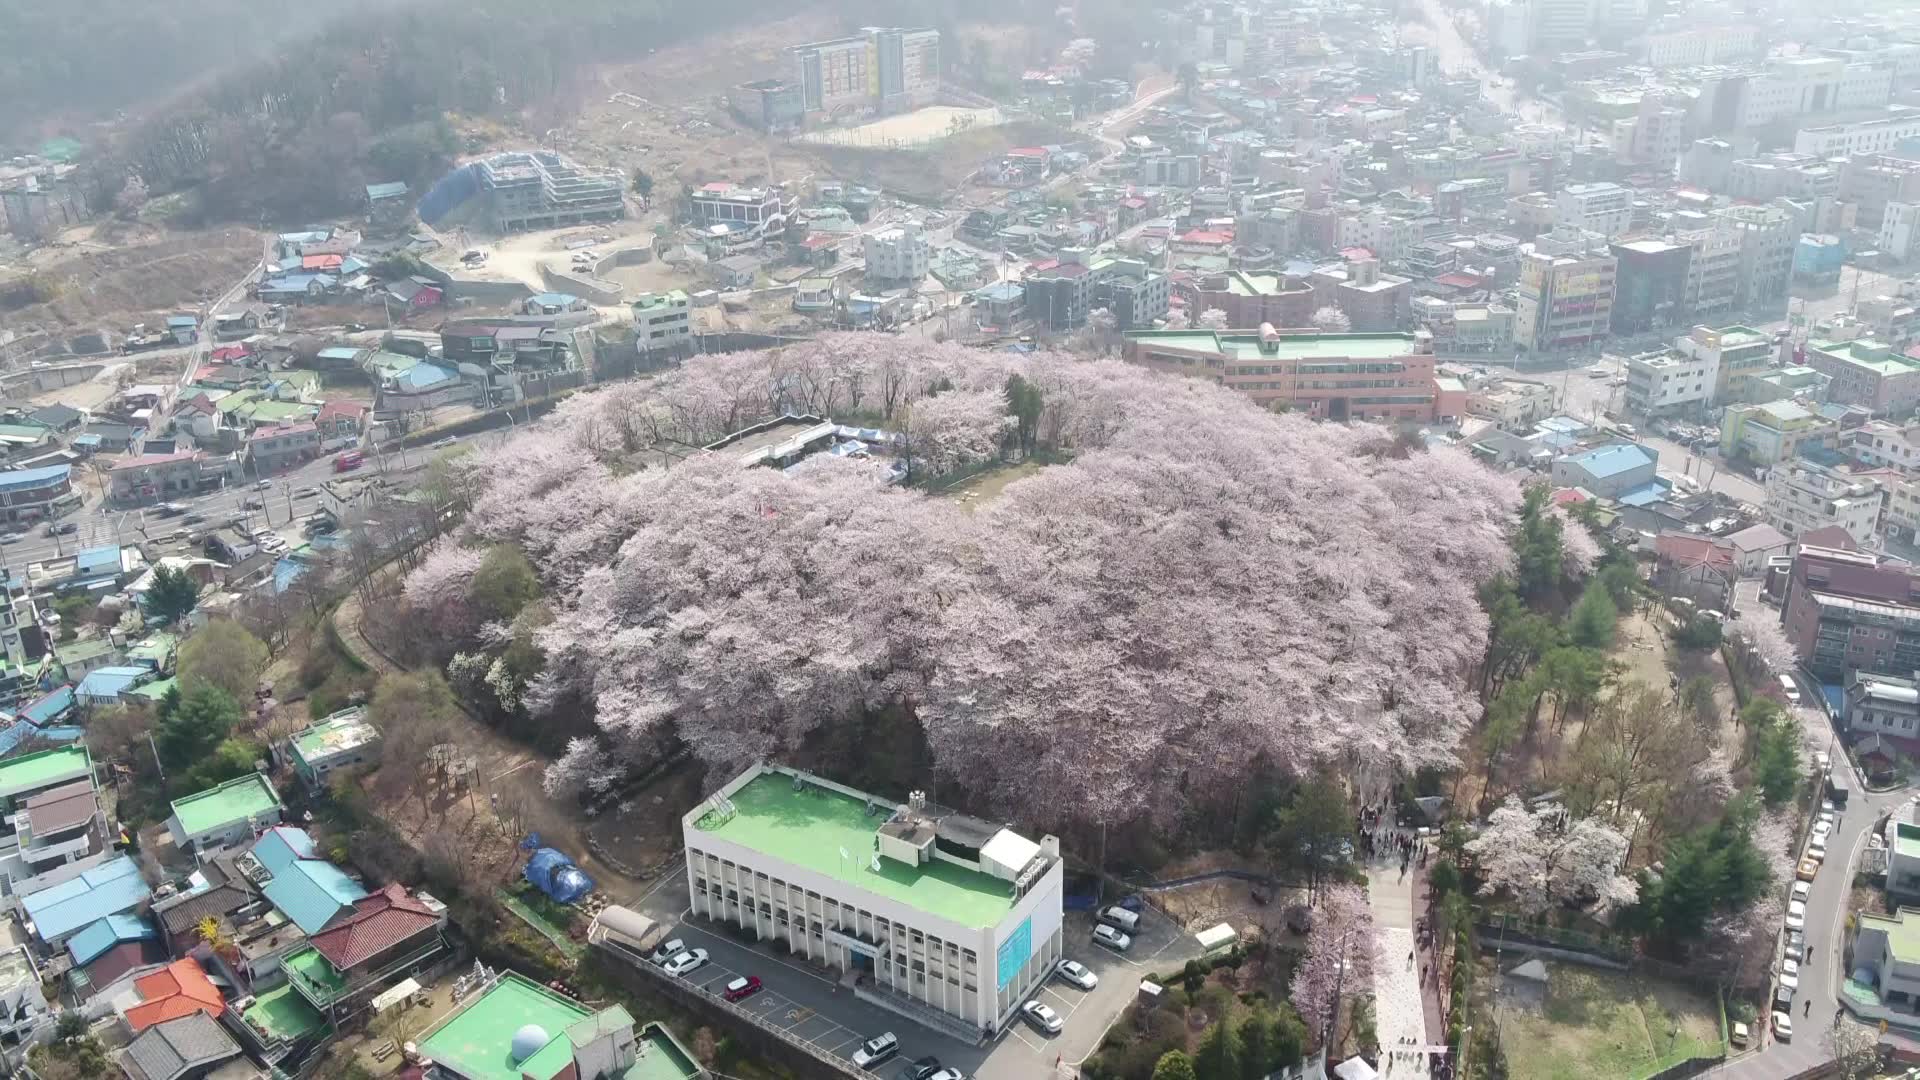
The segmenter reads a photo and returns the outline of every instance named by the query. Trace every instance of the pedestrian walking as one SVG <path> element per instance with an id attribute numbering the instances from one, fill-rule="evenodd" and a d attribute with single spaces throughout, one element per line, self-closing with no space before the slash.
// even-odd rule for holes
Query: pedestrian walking
<path id="1" fill-rule="evenodd" d="M 1810 1015 L 1811 1006 L 1813 1002 L 1811 998 L 1806 1001 L 1806 1006 L 1803 1012 L 1803 1018 Z"/>

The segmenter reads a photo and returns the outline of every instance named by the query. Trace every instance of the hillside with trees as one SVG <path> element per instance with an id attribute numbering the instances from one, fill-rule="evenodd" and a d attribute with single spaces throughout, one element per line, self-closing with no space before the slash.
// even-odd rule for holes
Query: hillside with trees
<path id="1" fill-rule="evenodd" d="M 667 743 L 688 745 L 717 778 L 751 761 L 813 752 L 838 776 L 874 765 L 876 745 L 904 737 L 970 805 L 1061 825 L 1177 820 L 1233 801 L 1255 768 L 1378 774 L 1447 766 L 1480 713 L 1470 672 L 1483 658 L 1489 625 L 1474 590 L 1506 567 L 1515 487 L 1452 449 L 1426 451 L 1377 427 L 1323 425 L 1266 412 L 1232 392 L 1115 363 L 991 353 L 846 333 L 773 352 L 713 356 L 643 383 L 620 383 L 564 405 L 549 422 L 465 463 L 465 529 L 426 558 L 408 583 L 408 598 L 441 640 L 466 653 L 538 648 L 497 675 L 475 658 L 453 666 L 500 683 L 534 715 L 595 720 L 549 775 L 553 789 L 603 789 Z M 820 459 L 782 473 L 711 453 L 660 468 L 664 458 L 789 411 L 897 431 L 888 459 L 905 482 L 887 483 L 887 463 Z M 980 506 L 933 494 L 952 478 L 1015 463 L 1029 473 Z M 537 584 L 501 548 L 522 552 Z"/>

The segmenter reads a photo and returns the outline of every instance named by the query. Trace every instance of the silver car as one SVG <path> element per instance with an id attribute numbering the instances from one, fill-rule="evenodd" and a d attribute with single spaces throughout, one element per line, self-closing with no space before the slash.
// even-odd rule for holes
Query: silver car
<path id="1" fill-rule="evenodd" d="M 1021 1013 L 1024 1019 L 1038 1030 L 1048 1035 L 1057 1034 L 1063 1029 L 1063 1021 L 1059 1015 L 1047 1005 L 1037 1000 L 1029 1000 L 1021 1007 Z"/>
<path id="2" fill-rule="evenodd" d="M 1110 926 L 1102 924 L 1093 927 L 1092 934 L 1092 939 L 1096 943 L 1115 950 L 1123 952 L 1130 948 L 1132 940 L 1130 936 Z"/>
<path id="3" fill-rule="evenodd" d="M 1062 959 L 1055 964 L 1054 974 L 1059 978 L 1083 990 L 1091 991 L 1099 984 L 1097 975 L 1081 963 L 1068 959 Z"/>

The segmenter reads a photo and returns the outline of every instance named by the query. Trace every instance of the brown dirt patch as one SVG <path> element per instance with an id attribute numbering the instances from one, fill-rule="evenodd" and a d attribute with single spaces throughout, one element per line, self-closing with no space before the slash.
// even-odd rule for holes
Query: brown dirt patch
<path id="1" fill-rule="evenodd" d="M 123 332 L 136 322 L 151 322 L 168 314 L 194 310 L 220 295 L 257 263 L 261 252 L 259 236 L 248 230 L 232 228 L 213 232 L 135 236 L 115 247 L 92 242 L 44 248 L 31 259 L 32 272 L 51 282 L 58 292 L 50 301 L 25 307 L 6 315 L 9 326 L 26 329 L 106 328 Z"/>

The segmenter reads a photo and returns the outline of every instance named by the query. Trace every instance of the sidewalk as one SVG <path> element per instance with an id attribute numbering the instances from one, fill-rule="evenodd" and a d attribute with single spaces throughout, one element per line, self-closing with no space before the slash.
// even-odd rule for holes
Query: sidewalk
<path id="1" fill-rule="evenodd" d="M 1403 876 L 1396 857 L 1377 857 L 1369 862 L 1368 896 L 1375 920 L 1377 942 L 1375 990 L 1376 1027 L 1382 1056 L 1381 1075 L 1427 1078 L 1426 1055 L 1409 1049 L 1428 1046 L 1427 1003 L 1421 987 L 1421 970 L 1431 964 L 1424 950 L 1415 956 L 1415 912 L 1416 887 L 1422 880 L 1421 868 L 1411 865 Z"/>

